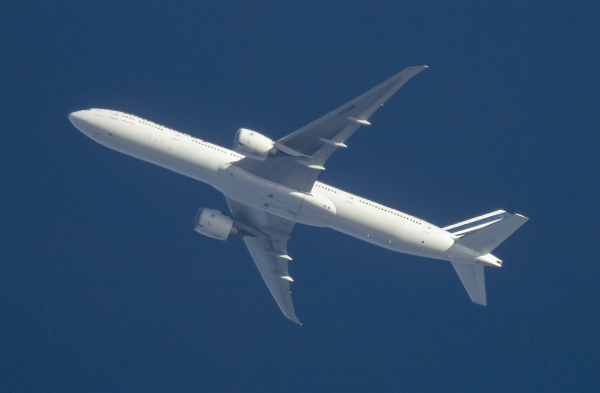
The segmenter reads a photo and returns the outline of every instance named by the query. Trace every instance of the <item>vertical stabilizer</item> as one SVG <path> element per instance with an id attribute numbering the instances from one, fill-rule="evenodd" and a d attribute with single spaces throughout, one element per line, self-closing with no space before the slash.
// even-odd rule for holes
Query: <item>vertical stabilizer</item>
<path id="1" fill-rule="evenodd" d="M 484 227 L 464 236 L 457 240 L 458 243 L 466 247 L 484 254 L 488 254 L 492 251 L 528 220 L 529 219 L 519 214 L 515 214 Z"/>
<path id="2" fill-rule="evenodd" d="M 484 270 L 484 265 L 456 262 L 451 262 L 468 294 L 470 298 L 474 303 L 486 306 L 487 304 Z"/>
<path id="3" fill-rule="evenodd" d="M 491 252 L 529 219 L 521 215 L 508 213 L 502 210 L 493 212 L 442 228 L 452 234 L 458 244 L 485 255 Z"/>

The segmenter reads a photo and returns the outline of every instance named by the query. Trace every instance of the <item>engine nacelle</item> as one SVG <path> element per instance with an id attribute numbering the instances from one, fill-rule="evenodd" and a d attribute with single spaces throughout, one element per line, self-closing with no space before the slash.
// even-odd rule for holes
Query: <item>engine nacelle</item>
<path id="1" fill-rule="evenodd" d="M 224 215 L 218 211 L 206 208 L 201 208 L 197 213 L 194 224 L 194 230 L 199 233 L 209 237 L 221 240 L 226 240 L 230 238 L 244 236 L 232 219 Z"/>
<path id="2" fill-rule="evenodd" d="M 274 150 L 274 142 L 270 139 L 257 132 L 248 129 L 240 128 L 237 132 L 234 141 L 234 151 L 254 159 L 264 161 L 267 157 L 270 151 Z"/>

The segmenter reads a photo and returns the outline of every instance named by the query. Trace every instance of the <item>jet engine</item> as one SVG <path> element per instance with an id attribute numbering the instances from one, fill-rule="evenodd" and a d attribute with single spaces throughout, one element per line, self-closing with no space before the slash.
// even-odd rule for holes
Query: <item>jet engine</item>
<path id="1" fill-rule="evenodd" d="M 237 132 L 234 141 L 234 151 L 254 159 L 264 161 L 270 152 L 275 152 L 274 142 L 270 139 L 257 132 L 248 129 L 240 128 Z"/>
<path id="2" fill-rule="evenodd" d="M 232 238 L 244 236 L 244 233 L 235 225 L 233 220 L 218 211 L 206 208 L 201 208 L 197 213 L 194 224 L 194 230 L 199 233 L 209 237 L 221 240 L 225 240 Z"/>

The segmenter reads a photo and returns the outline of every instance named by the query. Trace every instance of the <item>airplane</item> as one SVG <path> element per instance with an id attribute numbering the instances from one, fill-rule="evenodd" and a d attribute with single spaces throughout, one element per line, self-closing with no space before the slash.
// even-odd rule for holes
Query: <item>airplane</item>
<path id="1" fill-rule="evenodd" d="M 203 235 L 220 240 L 242 238 L 267 286 L 284 315 L 293 322 L 301 324 L 295 313 L 290 290 L 291 277 L 288 266 L 292 259 L 287 253 L 287 242 L 296 223 L 319 227 L 326 227 L 390 250 L 450 262 L 457 273 L 471 300 L 476 304 L 487 305 L 484 266 L 501 267 L 502 261 L 490 253 L 529 219 L 521 215 L 499 210 L 441 228 L 427 221 L 318 181 L 327 160 L 336 150 L 346 148 L 347 139 L 362 126 L 371 126 L 369 118 L 410 79 L 428 67 L 424 65 L 409 67 L 353 100 L 300 129 L 276 141 L 253 130 L 241 128 L 236 133 L 232 150 L 211 143 L 124 112 L 102 109 L 82 110 L 69 114 L 69 119 L 76 128 L 91 139 L 111 149 L 157 165 L 210 185 L 225 195 L 232 218 L 207 207 L 199 209 L 194 222 L 194 230 Z"/>

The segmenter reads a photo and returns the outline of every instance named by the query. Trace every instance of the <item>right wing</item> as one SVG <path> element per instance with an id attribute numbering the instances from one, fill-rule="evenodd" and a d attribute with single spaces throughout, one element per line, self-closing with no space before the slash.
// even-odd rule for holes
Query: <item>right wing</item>
<path id="1" fill-rule="evenodd" d="M 277 141 L 274 145 L 279 151 L 275 157 L 269 157 L 264 161 L 260 161 L 249 158 L 244 159 L 234 164 L 255 175 L 278 184 L 282 184 L 289 188 L 306 192 L 310 192 L 321 170 L 325 170 L 324 165 L 331 154 L 341 147 L 347 147 L 344 143 L 361 125 L 370 125 L 369 119 L 372 114 L 412 77 L 428 67 L 426 66 L 416 66 L 407 68 L 353 100 L 315 121 Z"/>
<path id="2" fill-rule="evenodd" d="M 293 281 L 289 274 L 287 261 L 292 259 L 287 255 L 287 241 L 295 223 L 290 221 L 226 198 L 228 204 L 235 220 L 251 228 L 262 235 L 252 237 L 250 236 L 244 237 L 244 241 L 257 267 L 275 300 L 286 317 L 296 323 L 301 324 L 295 313 L 290 290 L 290 282 Z"/>

